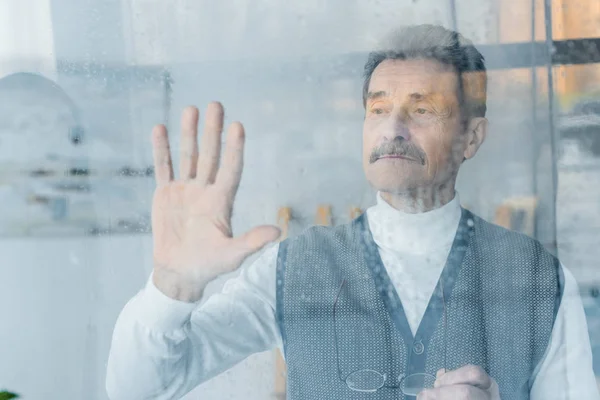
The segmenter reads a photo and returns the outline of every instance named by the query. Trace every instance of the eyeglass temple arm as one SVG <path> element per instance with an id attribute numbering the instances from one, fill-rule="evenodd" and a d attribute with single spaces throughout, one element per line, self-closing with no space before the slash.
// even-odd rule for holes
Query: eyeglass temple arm
<path id="1" fill-rule="evenodd" d="M 341 283 L 339 288 L 335 299 L 333 305 L 333 313 L 334 335 L 334 344 L 336 356 L 336 361 L 338 372 L 338 377 L 342 382 L 346 382 L 342 377 L 341 367 L 339 363 L 339 352 L 337 336 L 336 312 L 337 304 L 342 290 L 347 280 L 344 278 Z"/>

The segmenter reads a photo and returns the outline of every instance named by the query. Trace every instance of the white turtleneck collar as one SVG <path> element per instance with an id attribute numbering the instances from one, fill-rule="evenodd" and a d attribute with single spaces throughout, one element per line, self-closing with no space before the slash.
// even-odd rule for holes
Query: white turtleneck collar
<path id="1" fill-rule="evenodd" d="M 370 230 L 377 245 L 385 249 L 397 252 L 404 252 L 414 254 L 421 254 L 451 246 L 461 217 L 461 209 L 459 196 L 457 192 L 450 202 L 436 209 L 422 213 L 406 213 L 393 207 L 382 198 L 380 190 L 377 194 L 377 204 L 367 209 L 367 214 Z"/>

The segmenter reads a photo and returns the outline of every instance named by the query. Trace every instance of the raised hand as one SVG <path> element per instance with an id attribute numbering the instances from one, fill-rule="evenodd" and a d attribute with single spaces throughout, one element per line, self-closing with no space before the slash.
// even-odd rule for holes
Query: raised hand
<path id="1" fill-rule="evenodd" d="M 153 130 L 152 138 L 156 183 L 152 209 L 153 248 L 154 264 L 153 282 L 163 293 L 174 299 L 191 302 L 200 299 L 206 284 L 218 276 L 233 271 L 239 267 L 246 258 L 280 236 L 280 229 L 271 225 L 258 226 L 238 237 L 232 237 L 231 218 L 235 197 L 240 183 L 243 167 L 243 155 L 245 135 L 243 125 L 238 122 L 232 123 L 228 128 L 223 158 L 220 163 L 224 111 L 221 104 L 214 102 L 207 107 L 200 149 L 198 147 L 198 127 L 199 113 L 196 107 L 188 107 L 182 112 L 179 179 L 174 179 L 174 175 L 167 131 L 163 125 L 156 126 Z"/>

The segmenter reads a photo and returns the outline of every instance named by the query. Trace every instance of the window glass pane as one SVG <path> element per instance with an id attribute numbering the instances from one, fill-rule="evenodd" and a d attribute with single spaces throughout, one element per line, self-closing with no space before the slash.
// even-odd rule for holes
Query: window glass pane
<path id="1" fill-rule="evenodd" d="M 500 383 L 503 398 L 513 372 L 493 355 L 506 352 L 525 365 L 517 342 L 530 333 L 528 354 L 545 353 L 550 337 L 558 319 L 552 296 L 560 283 L 556 267 L 537 259 L 556 255 L 567 269 L 572 308 L 560 312 L 574 316 L 582 299 L 586 316 L 562 321 L 570 343 L 578 343 L 577 382 L 592 391 L 594 376 L 600 377 L 600 111 L 600 3 L 596 0 L 301 0 L 290 2 L 271 0 L 1 0 L 0 9 L 0 318 L 0 386 L 27 399 L 48 398 L 104 400 L 110 398 L 263 399 L 305 396 L 300 388 L 317 393 L 313 398 L 350 398 L 357 387 L 399 392 L 432 381 L 436 366 L 457 369 L 470 362 L 480 365 Z M 455 55 L 453 33 L 435 41 L 433 60 L 426 35 L 414 39 L 415 54 L 386 53 L 365 84 L 365 65 L 371 51 L 381 50 L 393 31 L 421 23 L 461 32 L 486 59 L 487 92 L 480 87 L 482 72 L 464 73 L 462 82 L 448 65 Z M 206 106 L 214 100 L 225 106 L 223 135 L 213 137 L 214 153 L 226 165 L 230 124 L 241 120 L 245 131 L 243 173 L 233 207 L 218 183 L 228 176 L 211 174 L 206 150 L 211 142 Z M 504 247 L 490 238 L 464 245 L 460 207 L 487 221 L 526 236 L 495 229 L 514 240 Z M 230 239 L 263 224 L 279 226 L 285 252 L 244 252 L 255 240 L 234 247 Z M 193 153 L 181 112 L 189 104 L 199 107 L 200 168 L 179 168 Z M 175 183 L 168 181 L 167 157 L 153 149 L 152 132 L 160 124 L 166 127 Z M 548 375 L 537 393 L 561 393 L 560 377 Z M 506 341 L 485 336 L 473 320 L 489 314 L 487 332 L 502 332 Z M 443 241 L 444 217 L 426 218 L 453 208 L 456 218 Z M 436 291 L 447 277 L 456 287 L 438 299 Z M 358 230 L 366 219 L 373 241 L 361 242 Z M 448 275 L 462 250 L 466 261 L 455 264 L 471 273 Z M 523 259 L 525 274 L 485 273 L 520 267 Z M 591 342 L 593 372 L 588 364 L 587 328 Z M 563 370 L 562 359 L 551 361 L 548 370 Z M 543 309 L 539 315 L 519 317 L 521 311 Z M 395 301 L 403 305 L 398 313 L 386 309 Z M 378 162 L 402 166 L 376 170 Z M 459 352 L 466 342 L 477 350 Z M 402 36 L 393 47 L 408 45 Z M 404 380 L 411 370 L 422 375 Z M 187 302 L 197 302 L 193 316 Z M 538 241 L 540 253 L 529 252 Z M 280 354 L 285 340 L 286 360 Z"/>

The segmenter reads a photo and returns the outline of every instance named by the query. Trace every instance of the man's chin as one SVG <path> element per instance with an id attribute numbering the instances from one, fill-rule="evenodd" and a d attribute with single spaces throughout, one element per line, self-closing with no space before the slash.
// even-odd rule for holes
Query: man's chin
<path id="1" fill-rule="evenodd" d="M 375 163 L 370 164 L 366 172 L 366 177 L 369 182 L 375 189 L 394 193 L 398 192 L 402 192 L 424 186 L 423 185 L 427 180 L 423 175 L 422 167 L 414 165 L 397 168 L 382 164 Z"/>

